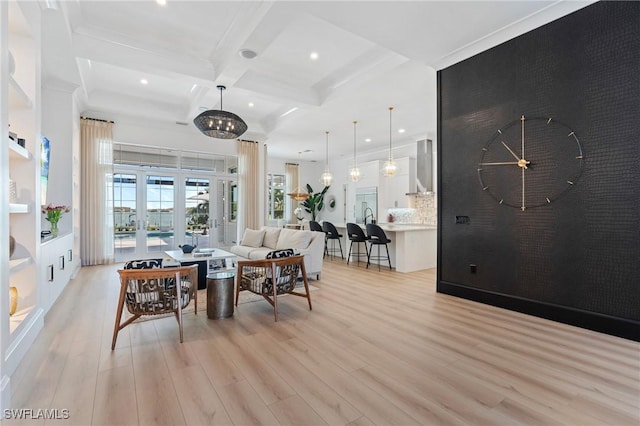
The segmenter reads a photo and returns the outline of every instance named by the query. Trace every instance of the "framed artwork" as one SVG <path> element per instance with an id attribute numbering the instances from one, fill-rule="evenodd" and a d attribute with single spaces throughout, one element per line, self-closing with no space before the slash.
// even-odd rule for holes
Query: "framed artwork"
<path id="1" fill-rule="evenodd" d="M 41 198 L 40 205 L 47 205 L 47 191 L 49 174 L 50 156 L 50 142 L 47 138 L 43 136 L 41 144 L 40 161 L 40 174 L 41 186 L 40 190 Z"/>

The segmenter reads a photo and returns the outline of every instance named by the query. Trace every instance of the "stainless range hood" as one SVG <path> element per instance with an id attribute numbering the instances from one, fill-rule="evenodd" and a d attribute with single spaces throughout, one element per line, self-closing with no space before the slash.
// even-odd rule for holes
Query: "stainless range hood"
<path id="1" fill-rule="evenodd" d="M 416 173 L 416 192 L 407 193 L 406 195 L 416 195 L 433 194 L 433 146 L 432 148 L 433 143 L 431 139 L 417 140 Z"/>

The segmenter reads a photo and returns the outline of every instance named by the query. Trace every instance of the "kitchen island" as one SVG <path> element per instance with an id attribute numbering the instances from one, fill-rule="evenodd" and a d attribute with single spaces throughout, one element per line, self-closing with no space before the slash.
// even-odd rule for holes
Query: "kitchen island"
<path id="1" fill-rule="evenodd" d="M 399 272 L 411 272 L 426 269 L 435 268 L 437 261 L 437 226 L 431 225 L 392 223 L 378 223 L 388 237 L 392 241 L 388 246 L 392 266 Z M 350 242 L 347 235 L 345 224 L 336 224 L 336 227 L 343 236 L 343 247 L 347 256 Z M 364 224 L 358 224 L 364 229 L 366 235 L 366 228 Z M 381 247 L 381 255 L 385 254 L 384 247 Z M 377 255 L 377 248 L 373 247 L 374 255 Z M 384 266 L 386 263 L 386 259 L 380 262 Z"/>

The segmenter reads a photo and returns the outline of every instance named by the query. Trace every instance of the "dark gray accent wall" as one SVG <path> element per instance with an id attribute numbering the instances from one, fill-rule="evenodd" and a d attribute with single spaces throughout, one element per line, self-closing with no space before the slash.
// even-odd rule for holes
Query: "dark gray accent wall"
<path id="1" fill-rule="evenodd" d="M 438 291 L 488 303 L 636 340 L 640 338 L 640 2 L 599 2 L 438 72 L 438 186 L 439 208 Z M 552 117 L 568 125 L 579 137 L 585 155 L 581 178 L 563 197 L 546 206 L 525 210 L 501 205 L 481 188 L 477 171 L 482 149 L 501 126 L 521 117 Z"/>

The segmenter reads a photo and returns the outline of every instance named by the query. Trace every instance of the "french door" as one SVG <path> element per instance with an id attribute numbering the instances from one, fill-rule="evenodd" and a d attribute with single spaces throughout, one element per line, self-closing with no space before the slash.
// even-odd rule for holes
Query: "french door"
<path id="1" fill-rule="evenodd" d="M 237 216 L 238 202 L 237 179 L 227 177 L 216 177 L 209 174 L 193 174 L 164 172 L 134 171 L 124 169 L 114 171 L 114 228 L 115 256 L 117 261 L 147 258 L 164 257 L 167 250 L 177 250 L 182 243 L 203 248 L 227 248 L 235 244 L 237 239 Z"/>
<path id="2" fill-rule="evenodd" d="M 238 193 L 237 180 L 232 178 L 218 177 L 216 180 L 215 203 L 212 213 L 213 220 L 211 224 L 212 229 L 213 243 L 216 247 L 223 248 L 227 248 L 233 245 L 237 244 L 237 226 L 238 204 Z"/>
<path id="3" fill-rule="evenodd" d="M 215 209 L 215 192 L 212 190 L 210 177 L 206 176 L 186 176 L 182 181 L 184 184 L 184 206 L 184 219 L 183 223 L 184 229 L 184 243 L 190 245 L 200 248 L 207 248 L 214 247 L 214 239 L 211 232 L 212 224 L 212 213 Z"/>
<path id="4" fill-rule="evenodd" d="M 177 179 L 175 174 L 161 172 L 157 173 L 138 171 L 114 172 L 114 233 L 115 255 L 117 261 L 123 261 L 141 258 L 164 257 L 164 251 L 177 248 L 175 236 L 176 211 L 175 207 Z"/>

